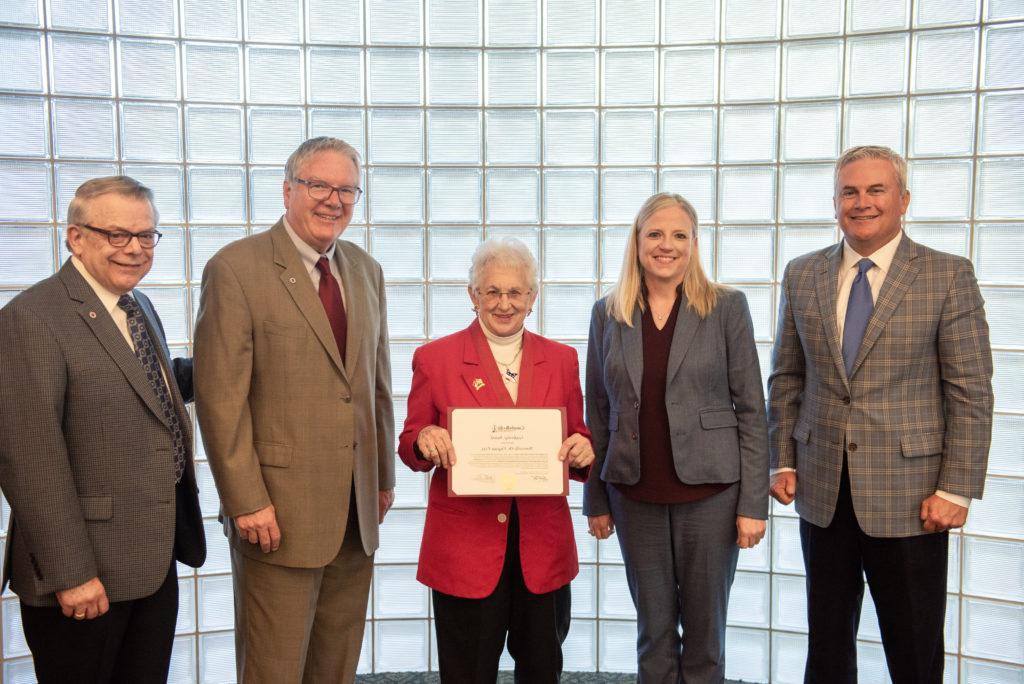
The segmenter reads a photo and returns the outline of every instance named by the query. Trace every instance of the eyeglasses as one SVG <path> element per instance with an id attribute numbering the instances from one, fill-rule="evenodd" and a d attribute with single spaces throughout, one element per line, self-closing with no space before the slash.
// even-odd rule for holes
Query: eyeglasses
<path id="1" fill-rule="evenodd" d="M 86 224 L 73 224 L 92 231 L 105 235 L 108 241 L 111 246 L 121 248 L 127 246 L 133 238 L 137 239 L 141 247 L 148 249 L 155 247 L 162 237 L 162 233 L 154 230 L 149 230 L 136 233 L 123 230 L 109 230 L 100 228 Z"/>
<path id="2" fill-rule="evenodd" d="M 479 289 L 475 289 L 476 294 L 483 299 L 486 304 L 494 304 L 500 301 L 503 296 L 507 297 L 510 303 L 515 304 L 523 304 L 532 292 L 532 289 L 524 291 L 517 289 L 513 289 L 506 291 L 499 290 L 495 288 L 490 288 L 483 291 Z"/>
<path id="3" fill-rule="evenodd" d="M 311 199 L 318 201 L 325 201 L 329 199 L 334 192 L 337 192 L 340 202 L 347 205 L 353 205 L 358 202 L 363 192 L 361 188 L 352 186 L 343 186 L 335 187 L 319 181 L 313 181 L 295 177 L 292 180 L 305 186 L 308 194 Z"/>

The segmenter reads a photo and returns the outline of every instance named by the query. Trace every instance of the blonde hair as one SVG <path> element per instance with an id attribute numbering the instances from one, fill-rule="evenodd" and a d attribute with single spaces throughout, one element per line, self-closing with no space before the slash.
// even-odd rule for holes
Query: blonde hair
<path id="1" fill-rule="evenodd" d="M 606 309 L 609 316 L 631 327 L 635 308 L 639 308 L 642 313 L 646 307 L 645 287 L 643 281 L 643 270 L 639 260 L 638 243 L 642 226 L 655 212 L 670 206 L 678 206 L 690 220 L 690 255 L 683 277 L 682 285 L 688 307 L 702 319 L 707 317 L 716 305 L 722 286 L 709 280 L 702 267 L 698 242 L 698 218 L 695 208 L 679 194 L 664 192 L 649 197 L 640 208 L 632 225 L 617 283 L 608 295 Z"/>
<path id="2" fill-rule="evenodd" d="M 892 164 L 895 176 L 897 180 L 901 197 L 908 192 L 908 168 L 906 160 L 898 153 L 888 147 L 865 145 L 850 148 L 845 151 L 836 162 L 834 170 L 834 186 L 837 186 L 840 172 L 846 165 L 864 159 L 878 159 L 888 161 Z"/>

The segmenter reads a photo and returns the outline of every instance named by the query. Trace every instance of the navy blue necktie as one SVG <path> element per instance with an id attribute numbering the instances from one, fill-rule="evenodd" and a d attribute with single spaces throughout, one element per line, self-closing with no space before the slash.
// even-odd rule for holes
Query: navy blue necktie
<path id="1" fill-rule="evenodd" d="M 118 306 L 127 313 L 129 331 L 135 347 L 135 353 L 145 371 L 148 381 L 158 398 L 162 414 L 172 433 L 175 464 L 175 481 L 180 482 L 185 466 L 185 452 L 184 435 L 167 386 L 152 339 L 147 328 L 142 311 L 135 299 L 126 294 L 119 297 Z"/>
<path id="2" fill-rule="evenodd" d="M 857 264 L 858 272 L 852 284 L 845 316 L 842 350 L 847 376 L 851 374 L 873 310 L 873 301 L 870 284 L 867 277 L 867 272 L 875 265 L 869 258 L 863 258 Z"/>

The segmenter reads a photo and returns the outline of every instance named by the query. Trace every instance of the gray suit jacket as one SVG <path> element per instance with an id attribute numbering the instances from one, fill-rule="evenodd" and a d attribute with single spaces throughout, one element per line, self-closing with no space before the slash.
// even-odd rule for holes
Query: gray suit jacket
<path id="1" fill-rule="evenodd" d="M 850 378 L 846 375 L 836 317 L 836 300 L 843 243 L 796 258 L 787 265 L 782 285 L 778 328 L 769 383 L 769 417 L 772 466 L 797 469 L 796 509 L 804 520 L 825 528 L 834 515 L 845 448 L 849 452 L 848 465 L 853 503 L 860 526 L 869 536 L 900 537 L 924 534 L 920 518 L 920 503 L 938 489 L 972 498 L 981 498 L 990 442 L 993 401 L 991 382 L 993 368 L 983 301 L 969 260 L 920 246 L 904 234 L 879 294 Z"/>
<path id="2" fill-rule="evenodd" d="M 237 550 L 263 562 L 292 567 L 323 567 L 337 555 L 344 537 L 353 481 L 361 536 L 367 555 L 378 547 L 378 491 L 394 488 L 395 440 L 384 280 L 380 265 L 354 243 L 338 240 L 335 255 L 345 292 L 348 326 L 346 358 L 343 365 L 326 313 L 296 248 L 280 220 L 271 230 L 228 244 L 209 261 L 204 273 L 194 352 L 196 404 L 203 440 L 220 496 L 225 532 Z M 263 508 L 273 503 L 282 537 L 279 550 L 264 555 L 258 546 L 238 539 L 231 518 Z"/>
<path id="3" fill-rule="evenodd" d="M 188 467 L 182 481 L 184 510 L 177 510 L 172 437 L 142 366 L 87 282 L 69 261 L 55 275 L 24 291 L 0 311 L 0 484 L 12 507 L 4 575 L 24 603 L 31 605 L 56 605 L 55 591 L 72 588 L 98 575 L 111 602 L 150 596 L 165 579 L 173 557 L 192 566 L 202 565 L 206 551 L 192 461 L 190 421 L 175 381 L 168 383 L 188 447 Z M 174 377 L 160 322 L 146 296 L 135 292 L 169 379 Z"/>
<path id="4" fill-rule="evenodd" d="M 724 289 L 714 310 L 703 320 L 681 302 L 668 361 L 666 397 L 675 469 L 680 481 L 690 484 L 740 482 L 737 515 L 761 519 L 768 517 L 768 458 L 763 387 L 751 319 L 744 294 L 736 290 Z M 634 484 L 641 478 L 638 431 L 643 354 L 640 310 L 635 310 L 632 328 L 610 318 L 605 311 L 606 299 L 601 299 L 593 306 L 588 347 L 586 379 L 587 422 L 596 456 L 584 493 L 583 511 L 587 515 L 608 514 L 606 483 Z"/>

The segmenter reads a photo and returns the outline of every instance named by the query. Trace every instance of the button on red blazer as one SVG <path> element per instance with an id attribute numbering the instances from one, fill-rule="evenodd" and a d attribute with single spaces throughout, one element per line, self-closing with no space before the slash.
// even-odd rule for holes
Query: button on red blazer
<path id="1" fill-rule="evenodd" d="M 448 407 L 566 407 L 567 434 L 579 433 L 590 439 L 584 420 L 576 350 L 524 330 L 518 403 L 514 404 L 504 385 L 480 324 L 475 320 L 467 329 L 424 345 L 413 356 L 413 377 L 404 429 L 400 437 L 399 456 L 414 471 L 429 471 L 434 464 L 419 457 L 414 440 L 425 426 L 435 424 L 448 429 Z M 484 598 L 495 589 L 504 563 L 511 497 L 448 497 L 448 471 L 438 468 L 432 476 L 417 576 L 418 581 L 443 593 L 466 598 Z M 565 496 L 518 497 L 517 507 L 520 523 L 520 552 L 523 578 L 532 593 L 546 593 L 565 585 L 578 574 L 578 561 L 570 512 Z M 585 482 L 589 469 L 569 469 L 571 478 Z"/>

